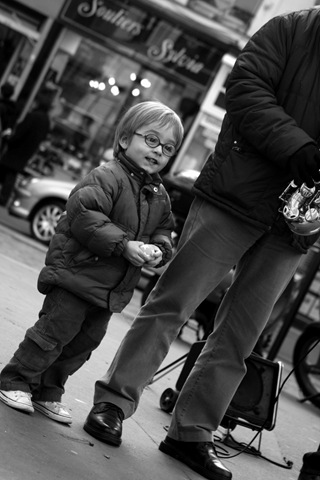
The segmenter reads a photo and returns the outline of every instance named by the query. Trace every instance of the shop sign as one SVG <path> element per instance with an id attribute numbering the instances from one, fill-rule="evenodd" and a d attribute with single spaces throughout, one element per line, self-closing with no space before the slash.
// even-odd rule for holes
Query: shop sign
<path id="1" fill-rule="evenodd" d="M 146 61 L 146 59 L 153 64 L 184 76 L 200 84 L 205 85 L 211 80 L 213 71 L 225 52 L 216 46 L 210 44 L 185 31 L 181 25 L 174 24 L 139 7 L 128 1 L 108 0 L 68 0 L 65 5 L 60 17 L 66 24 L 71 25 L 101 40 L 111 40 L 117 44 L 119 48 L 125 48 L 125 53 L 137 60 Z"/>

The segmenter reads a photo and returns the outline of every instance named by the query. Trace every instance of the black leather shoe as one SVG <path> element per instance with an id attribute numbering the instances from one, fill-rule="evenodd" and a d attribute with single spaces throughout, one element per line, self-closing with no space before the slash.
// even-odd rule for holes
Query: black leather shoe
<path id="1" fill-rule="evenodd" d="M 92 436 L 103 442 L 111 445 L 118 446 L 121 444 L 122 424 L 124 417 L 123 411 L 115 405 L 111 403 L 99 403 L 92 408 L 84 424 L 84 430 Z"/>
<path id="2" fill-rule="evenodd" d="M 320 480 L 320 445 L 319 450 L 315 452 L 308 452 L 304 454 L 303 459 L 303 463 L 298 480 Z"/>
<path id="3" fill-rule="evenodd" d="M 226 480 L 232 478 L 232 474 L 220 461 L 215 454 L 214 446 L 212 442 L 183 442 L 175 440 L 167 436 L 164 441 L 160 443 L 159 450 L 179 460 L 201 475 L 210 480 Z"/>

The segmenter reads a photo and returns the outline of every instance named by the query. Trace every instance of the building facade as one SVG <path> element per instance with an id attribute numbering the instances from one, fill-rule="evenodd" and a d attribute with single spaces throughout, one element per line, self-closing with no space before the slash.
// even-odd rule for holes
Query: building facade
<path id="1" fill-rule="evenodd" d="M 218 73 L 225 55 L 236 57 L 259 22 L 286 8 L 285 3 L 297 7 L 298 0 L 175 0 L 54 0 L 0 0 L 0 37 L 1 41 L 0 84 L 10 82 L 15 88 L 14 96 L 21 108 L 21 119 L 30 109 L 39 92 L 46 88 L 54 89 L 60 105 L 59 113 L 54 122 L 52 133 L 55 138 L 65 142 L 79 158 L 85 158 L 94 165 L 103 154 L 112 144 L 114 129 L 119 117 L 127 107 L 146 99 L 157 99 L 169 105 L 181 115 L 188 133 L 191 128 Z M 314 5 L 315 1 L 299 0 L 303 7 Z"/>

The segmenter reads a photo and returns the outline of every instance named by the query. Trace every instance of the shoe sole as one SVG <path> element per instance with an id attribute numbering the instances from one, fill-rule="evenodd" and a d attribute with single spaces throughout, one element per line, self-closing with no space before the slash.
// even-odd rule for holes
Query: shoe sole
<path id="1" fill-rule="evenodd" d="M 120 438 L 116 438 L 110 434 L 102 433 L 85 423 L 83 427 L 83 429 L 93 437 L 107 444 L 114 446 L 118 446 L 122 443 L 122 439 Z"/>
<path id="2" fill-rule="evenodd" d="M 1 392 L 0 393 L 0 400 L 5 404 L 10 407 L 23 412 L 28 413 L 34 413 L 34 408 L 30 405 L 23 404 L 18 402 L 16 402 L 7 397 Z"/>
<path id="3" fill-rule="evenodd" d="M 193 470 L 200 474 L 204 477 L 210 480 L 229 480 L 232 478 L 232 474 L 228 475 L 216 473 L 209 471 L 203 467 L 199 466 L 198 464 L 194 462 L 187 456 L 172 446 L 162 441 L 159 446 L 159 450 L 164 453 L 180 461 L 191 468 Z"/>
<path id="4" fill-rule="evenodd" d="M 33 402 L 34 409 L 43 414 L 47 417 L 51 419 L 60 423 L 66 424 L 70 424 L 72 423 L 72 419 L 67 417 L 64 417 L 54 413 L 42 405 L 40 405 L 35 402 Z"/>

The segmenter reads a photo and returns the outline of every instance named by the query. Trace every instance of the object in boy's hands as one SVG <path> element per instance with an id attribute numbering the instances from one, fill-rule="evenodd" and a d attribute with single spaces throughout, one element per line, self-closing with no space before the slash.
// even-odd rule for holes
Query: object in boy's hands
<path id="1" fill-rule="evenodd" d="M 158 252 L 159 252 L 159 248 L 153 245 L 149 244 L 144 244 L 140 247 L 144 253 L 151 258 L 155 258 L 156 257 Z"/>

